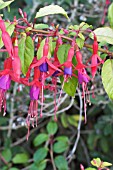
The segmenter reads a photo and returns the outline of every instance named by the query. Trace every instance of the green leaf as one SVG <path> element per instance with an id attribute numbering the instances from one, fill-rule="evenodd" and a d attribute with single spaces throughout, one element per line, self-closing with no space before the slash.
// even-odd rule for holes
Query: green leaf
<path id="1" fill-rule="evenodd" d="M 108 19 L 111 27 L 113 28 L 113 3 L 111 3 L 108 9 Z"/>
<path id="2" fill-rule="evenodd" d="M 37 52 L 37 58 L 38 60 L 43 57 L 43 49 L 45 42 L 46 39 L 43 39 L 41 42 L 40 46 Z M 53 46 L 52 39 L 50 36 L 49 41 L 49 50 L 47 58 L 51 58 L 51 54 L 53 50 Z"/>
<path id="3" fill-rule="evenodd" d="M 108 162 L 103 162 L 102 164 L 102 168 L 110 166 L 112 166 L 112 164 Z"/>
<path id="4" fill-rule="evenodd" d="M 34 154 L 33 159 L 35 160 L 33 161 L 37 163 L 37 164 L 45 159 L 47 155 L 48 151 L 48 149 L 43 147 L 43 148 L 38 149 Z"/>
<path id="5" fill-rule="evenodd" d="M 78 79 L 73 76 L 73 77 L 68 79 L 68 82 L 65 82 L 64 85 L 63 90 L 70 96 L 74 97 L 75 95 L 76 90 L 78 83 Z M 63 77 L 60 78 L 61 82 L 63 82 Z"/>
<path id="6" fill-rule="evenodd" d="M 54 14 L 60 14 L 64 15 L 67 19 L 69 19 L 66 11 L 61 7 L 57 5 L 48 5 L 50 6 L 46 6 L 44 7 L 39 9 L 39 12 L 37 12 L 35 18 L 43 17 L 44 16 Z"/>
<path id="7" fill-rule="evenodd" d="M 12 158 L 12 154 L 10 149 L 5 149 L 2 153 L 2 155 L 7 162 L 10 162 Z"/>
<path id="8" fill-rule="evenodd" d="M 79 26 L 80 30 L 85 30 L 89 28 L 90 28 L 90 29 L 94 27 L 91 25 L 86 24 L 88 23 L 83 22 L 82 23 L 81 22 Z"/>
<path id="9" fill-rule="evenodd" d="M 76 38 L 76 42 L 79 47 L 79 48 L 83 48 L 84 44 L 84 40 L 80 38 Z"/>
<path id="10" fill-rule="evenodd" d="M 81 33 L 79 33 L 78 36 L 83 40 L 85 40 L 85 38 L 83 34 Z"/>
<path id="11" fill-rule="evenodd" d="M 64 128 L 67 128 L 69 126 L 66 114 L 64 113 L 62 114 L 61 115 L 61 121 Z"/>
<path id="12" fill-rule="evenodd" d="M 48 123 L 47 127 L 47 131 L 50 135 L 54 135 L 57 131 L 58 130 L 58 126 L 56 122 L 51 121 L 51 122 Z"/>
<path id="13" fill-rule="evenodd" d="M 102 72 L 102 82 L 104 86 L 105 90 L 109 97 L 109 98 L 113 100 L 113 60 L 107 59 L 109 60 L 105 61 L 104 65 L 103 63 Z"/>
<path id="14" fill-rule="evenodd" d="M 86 170 L 97 170 L 95 168 L 89 167 L 89 168 L 84 169 Z"/>
<path id="15" fill-rule="evenodd" d="M 61 141 L 57 141 L 59 142 L 54 143 L 53 149 L 55 153 L 61 153 L 67 150 L 69 145 L 68 142 Z"/>
<path id="16" fill-rule="evenodd" d="M 46 162 L 48 161 L 44 160 L 42 161 L 41 162 L 37 164 L 37 168 L 40 170 L 45 170 L 46 169 L 46 165 L 47 163 Z"/>
<path id="17" fill-rule="evenodd" d="M 59 170 L 68 170 L 68 164 L 65 158 L 63 157 L 65 156 L 59 156 L 55 157 L 55 164 L 58 169 Z"/>
<path id="18" fill-rule="evenodd" d="M 99 166 L 100 168 L 101 162 L 100 158 L 94 158 L 91 162 L 92 165 L 98 168 Z"/>
<path id="19" fill-rule="evenodd" d="M 2 169 L 3 170 L 9 170 L 7 166 L 3 166 Z"/>
<path id="20" fill-rule="evenodd" d="M 78 115 L 73 115 L 66 117 L 68 118 L 68 122 L 72 125 L 76 127 L 78 126 L 78 122 L 80 118 L 80 116 Z M 84 117 L 82 115 L 82 120 L 84 120 Z"/>
<path id="21" fill-rule="evenodd" d="M 37 169 L 41 170 L 45 170 L 46 166 L 46 160 L 42 161 L 41 162 L 37 164 L 38 163 L 33 163 L 30 168 L 30 170 L 37 170 Z"/>
<path id="22" fill-rule="evenodd" d="M 41 133 L 43 134 L 40 134 L 35 137 L 33 142 L 34 146 L 38 146 L 48 140 L 49 138 L 47 134 Z"/>
<path id="23" fill-rule="evenodd" d="M 34 28 L 37 29 L 46 29 L 50 27 L 46 24 L 35 24 Z"/>
<path id="24" fill-rule="evenodd" d="M 68 117 L 68 122 L 73 126 L 77 127 L 78 125 L 77 120 L 73 117 L 75 116 L 68 116 L 67 119 Z"/>
<path id="25" fill-rule="evenodd" d="M 60 46 L 57 53 L 58 57 L 60 63 L 62 64 L 66 61 L 68 53 L 68 49 L 69 50 L 71 46 L 68 44 L 64 44 Z"/>
<path id="26" fill-rule="evenodd" d="M 25 44 L 26 36 L 23 36 L 20 40 L 18 45 L 19 51 L 19 56 L 21 61 L 21 65 L 22 73 L 25 74 L 24 67 L 24 56 L 25 48 Z"/>
<path id="27" fill-rule="evenodd" d="M 21 61 L 22 69 L 22 73 L 25 75 L 26 74 L 31 63 L 34 57 L 34 43 L 31 37 L 29 36 L 25 37 L 27 36 L 24 36 L 20 39 L 19 44 L 19 56 Z"/>
<path id="28" fill-rule="evenodd" d="M 29 36 L 27 36 L 25 43 L 25 47 L 24 60 L 24 73 L 26 73 L 27 72 L 30 65 L 34 57 L 34 43 L 31 37 Z"/>
<path id="29" fill-rule="evenodd" d="M 71 25 L 67 28 L 74 30 L 79 30 L 79 25 L 73 25 L 75 26 Z"/>
<path id="30" fill-rule="evenodd" d="M 15 155 L 12 161 L 13 161 L 14 165 L 15 164 L 27 163 L 29 159 L 29 157 L 27 153 L 19 153 Z"/>
<path id="31" fill-rule="evenodd" d="M 1 0 L 0 1 L 0 9 L 2 9 L 10 5 L 14 0 L 12 0 L 5 2 Z"/>
<path id="32" fill-rule="evenodd" d="M 33 165 L 32 163 L 29 170 L 37 170 L 37 166 L 34 162 Z"/>
<path id="33" fill-rule="evenodd" d="M 5 22 L 6 30 L 9 34 L 11 36 L 14 31 L 15 27 L 15 25 L 13 24 L 11 24 L 7 22 Z M 2 32 L 1 34 L 1 29 L 0 32 L 0 48 L 2 48 L 4 44 L 3 43 L 1 36 Z"/>
<path id="34" fill-rule="evenodd" d="M 55 140 L 60 141 L 67 143 L 69 142 L 69 140 L 67 136 L 59 136 L 55 138 Z"/>
<path id="35" fill-rule="evenodd" d="M 105 42 L 109 44 L 113 44 L 113 29 L 112 29 L 108 27 L 101 27 L 103 28 L 98 28 L 94 30 L 95 35 L 96 33 L 97 39 L 100 43 L 101 42 Z M 93 37 L 93 36 L 92 35 L 92 37 Z"/>

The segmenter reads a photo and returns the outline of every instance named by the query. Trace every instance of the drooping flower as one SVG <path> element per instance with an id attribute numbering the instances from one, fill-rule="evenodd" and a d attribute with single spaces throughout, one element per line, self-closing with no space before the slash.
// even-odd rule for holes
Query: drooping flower
<path id="1" fill-rule="evenodd" d="M 36 125 L 37 127 L 38 115 L 38 101 L 41 89 L 41 83 L 39 81 L 40 75 L 40 71 L 38 67 L 35 67 L 34 70 L 34 76 L 32 81 L 30 83 L 29 80 L 31 71 L 31 67 L 29 67 L 27 74 L 26 72 L 26 76 L 25 78 L 21 78 L 20 80 L 22 84 L 23 82 L 23 84 L 31 87 L 30 90 L 29 94 L 30 96 L 31 102 L 30 100 L 30 105 L 28 111 L 28 113 L 26 121 L 28 129 L 27 137 L 27 141 L 29 136 L 30 130 L 30 123 L 32 120 L 32 125 L 34 128 L 34 120 L 36 121 Z M 35 63 L 37 59 L 36 60 L 35 56 L 30 66 Z"/>
<path id="2" fill-rule="evenodd" d="M 5 95 L 7 90 L 10 88 L 11 79 L 10 75 L 7 74 L 0 77 L 0 111 L 1 113 L 3 107 L 4 113 L 3 115 L 7 114 L 6 113 L 6 95 Z"/>
<path id="3" fill-rule="evenodd" d="M 97 70 L 97 69 L 100 64 L 104 62 L 99 56 L 98 53 L 98 45 L 97 38 L 94 34 L 94 38 L 93 49 L 93 54 L 91 58 L 91 70 L 93 80 L 96 74 Z M 98 63 L 98 61 L 99 61 L 99 62 Z"/>
<path id="4" fill-rule="evenodd" d="M 4 111 L 4 115 L 6 111 L 6 99 L 5 95 L 6 91 L 10 88 L 11 80 L 13 80 L 17 82 L 18 82 L 17 76 L 16 78 L 14 75 L 14 73 L 12 67 L 12 59 L 13 58 L 9 57 L 5 59 L 4 64 L 4 68 L 1 72 L 0 70 L 0 111 L 1 111 L 3 107 Z"/>
<path id="5" fill-rule="evenodd" d="M 49 48 L 49 38 L 47 37 L 45 41 L 45 43 L 43 49 L 43 54 L 42 58 L 35 63 L 31 65 L 31 68 L 39 67 L 40 73 L 41 90 L 41 111 L 40 116 L 42 117 L 43 104 L 44 100 L 44 91 L 45 81 L 47 77 L 48 77 L 56 71 L 62 72 L 61 71 L 61 70 L 54 65 L 48 58 Z"/>
<path id="6" fill-rule="evenodd" d="M 39 60 L 34 64 L 32 64 L 32 68 L 37 67 L 35 66 L 40 67 L 40 71 L 43 72 L 48 72 L 49 68 L 54 69 L 52 70 L 57 70 L 61 72 L 61 70 L 56 67 L 56 66 L 52 64 L 50 60 L 49 60 L 47 56 L 48 56 L 49 50 L 49 39 L 47 36 L 44 47 L 43 48 L 43 55 L 40 60 Z"/>
<path id="7" fill-rule="evenodd" d="M 96 35 L 94 33 L 94 39 L 93 48 L 93 52 L 92 56 L 88 59 L 88 63 L 91 59 L 91 63 L 89 67 L 91 67 L 92 80 L 94 80 L 97 70 L 99 65 L 104 63 L 104 62 L 100 57 L 98 54 L 98 44 Z"/>
<path id="8" fill-rule="evenodd" d="M 33 119 L 32 121 L 32 125 L 34 128 L 34 118 L 36 121 L 36 125 L 37 127 L 38 115 L 38 101 L 40 93 L 40 88 L 34 84 L 35 85 L 31 86 L 30 91 L 30 99 L 31 99 L 29 108 L 28 113 L 28 115 L 26 121 L 28 128 L 27 141 L 29 136 L 30 130 L 30 120 Z"/>

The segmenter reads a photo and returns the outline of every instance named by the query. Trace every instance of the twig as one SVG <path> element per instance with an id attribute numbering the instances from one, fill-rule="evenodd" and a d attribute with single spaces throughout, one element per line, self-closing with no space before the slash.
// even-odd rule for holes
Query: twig
<path id="1" fill-rule="evenodd" d="M 88 165 L 89 167 L 90 165 L 90 156 L 89 156 L 87 148 L 85 143 L 83 139 L 81 137 L 80 142 L 81 140 L 81 144 L 83 148 L 86 158 Z"/>
<path id="2" fill-rule="evenodd" d="M 45 35 L 50 34 L 52 36 L 54 36 L 55 33 L 53 32 L 42 30 L 32 29 L 31 32 L 35 32 L 45 34 L 47 34 Z M 108 50 L 100 48 L 98 48 L 98 51 L 105 53 L 113 57 L 113 52 L 111 52 Z M 60 36 L 64 39 L 72 42 L 73 40 L 73 39 L 64 35 L 62 35 Z M 92 45 L 85 43 L 84 42 L 84 47 L 89 48 L 91 48 L 92 50 L 93 46 Z"/>
<path id="3" fill-rule="evenodd" d="M 26 134 L 25 136 L 17 140 L 16 142 L 12 143 L 10 147 L 13 147 L 18 145 L 24 142 L 25 140 L 26 142 Z M 47 120 L 42 123 L 43 124 L 37 125 L 39 126 L 35 128 L 30 131 L 30 135 L 35 132 L 35 131 L 39 129 L 45 125 L 47 124 L 48 120 Z M 0 150 L 3 150 L 4 148 L 5 147 L 1 147 Z"/>
<path id="4" fill-rule="evenodd" d="M 71 10 L 71 17 L 70 18 L 71 22 L 75 19 L 76 13 L 77 12 L 78 0 L 74 0 L 74 4 L 73 5 L 75 8 Z"/>
<path id="5" fill-rule="evenodd" d="M 8 165 L 8 163 L 4 158 L 0 152 L 0 158 L 2 162 L 6 165 Z"/>
<path id="6" fill-rule="evenodd" d="M 14 118 L 14 97 L 16 94 L 17 87 L 18 83 L 15 83 L 13 91 L 13 95 L 11 99 L 11 109 L 10 116 L 9 127 L 7 135 L 7 137 L 10 137 L 11 135 L 12 130 L 12 126 Z"/>
<path id="7" fill-rule="evenodd" d="M 73 156 L 76 150 L 80 137 L 80 131 L 82 119 L 82 110 L 83 106 L 82 97 L 81 93 L 79 89 L 77 89 L 79 97 L 80 103 L 80 110 L 79 121 L 77 130 L 78 132 L 77 133 L 77 137 L 74 144 L 73 148 L 71 152 L 68 156 L 67 159 L 69 164 L 73 158 Z"/>
<path id="8" fill-rule="evenodd" d="M 51 142 L 50 147 L 50 153 L 51 161 L 53 166 L 53 170 L 57 170 L 54 162 L 53 153 L 53 144 Z"/>

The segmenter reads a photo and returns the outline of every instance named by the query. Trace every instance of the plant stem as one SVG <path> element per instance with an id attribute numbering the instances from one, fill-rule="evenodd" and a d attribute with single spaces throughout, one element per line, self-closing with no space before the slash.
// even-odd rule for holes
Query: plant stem
<path id="1" fill-rule="evenodd" d="M 52 33 L 54 36 L 54 32 L 46 31 L 47 30 L 42 30 L 32 29 L 31 32 L 35 32 L 45 34 L 50 34 L 52 37 Z M 109 52 L 111 51 L 105 49 L 99 48 L 98 51 L 105 53 L 113 57 L 113 52 Z M 73 39 L 69 37 L 62 35 L 61 36 L 62 38 L 69 41 L 73 41 Z M 92 45 L 85 43 L 84 42 L 84 47 L 89 48 L 91 48 L 92 50 L 93 46 Z M 56 36 L 57 36 L 57 35 L 56 34 Z"/>
<path id="2" fill-rule="evenodd" d="M 57 170 L 54 162 L 53 153 L 53 145 L 54 144 L 50 143 L 50 151 L 51 161 L 53 166 L 53 170 Z"/>
<path id="3" fill-rule="evenodd" d="M 8 165 L 8 163 L 1 154 L 0 152 L 0 158 L 2 162 L 6 165 Z"/>

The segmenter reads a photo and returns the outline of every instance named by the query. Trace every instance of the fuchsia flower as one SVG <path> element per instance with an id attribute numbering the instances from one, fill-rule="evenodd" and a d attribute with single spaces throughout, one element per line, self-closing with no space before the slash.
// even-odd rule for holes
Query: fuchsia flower
<path id="1" fill-rule="evenodd" d="M 3 107 L 4 113 L 3 115 L 5 116 L 6 112 L 6 96 L 5 95 L 7 90 L 10 88 L 11 78 L 9 75 L 3 75 L 5 76 L 1 76 L 0 79 L 0 111 L 1 113 Z"/>
<path id="2" fill-rule="evenodd" d="M 10 88 L 11 80 L 13 80 L 17 82 L 19 81 L 20 73 L 18 70 L 20 70 L 20 65 L 19 60 L 17 61 L 16 59 L 18 55 L 18 50 L 14 48 L 14 56 L 13 61 L 11 57 L 7 58 L 4 62 L 4 70 L 0 71 L 0 77 L 1 75 L 0 80 L 0 111 L 1 111 L 3 107 L 4 109 L 4 115 L 6 111 L 6 100 L 5 95 L 6 91 Z M 2 27 L 4 28 L 3 25 Z M 19 64 L 19 68 L 18 66 Z"/>
<path id="3" fill-rule="evenodd" d="M 70 76 L 71 78 L 72 74 L 72 64 L 73 66 L 72 61 L 74 54 L 74 47 L 75 43 L 73 42 L 72 41 L 72 45 L 68 52 L 67 60 L 64 64 L 64 75 L 66 76 Z"/>
<path id="4" fill-rule="evenodd" d="M 31 68 L 39 67 L 40 73 L 41 73 L 40 78 L 40 80 L 42 85 L 41 86 L 41 96 L 42 94 L 41 99 L 41 111 L 40 116 L 42 117 L 43 104 L 44 100 L 44 96 L 43 92 L 44 92 L 45 81 L 47 77 L 48 77 L 56 71 L 62 72 L 61 71 L 61 70 L 57 68 L 54 64 L 52 64 L 50 60 L 47 58 L 49 50 L 49 39 L 47 36 L 44 47 L 43 48 L 43 55 L 41 59 L 36 62 L 37 63 L 32 64 Z"/>
<path id="5" fill-rule="evenodd" d="M 49 67 L 53 69 L 54 70 L 62 71 L 60 70 L 56 67 L 56 66 L 52 64 L 48 58 L 47 58 L 49 50 L 49 39 L 47 36 L 44 47 L 43 48 L 43 55 L 41 59 L 39 60 L 38 61 L 38 62 L 32 65 L 32 69 L 33 68 L 37 66 L 39 66 L 41 72 L 46 72 L 47 74 Z"/>
<path id="6" fill-rule="evenodd" d="M 4 70 L 0 72 L 1 77 L 0 78 L 0 112 L 1 112 L 3 107 L 4 111 L 4 116 L 6 113 L 6 99 L 5 95 L 6 91 L 10 88 L 11 81 L 11 77 L 9 73 L 8 75 L 8 73 L 10 69 L 11 64 L 9 58 L 7 58 L 4 63 Z"/>
<path id="7" fill-rule="evenodd" d="M 30 66 L 25 78 L 21 78 L 21 82 L 26 85 L 29 86 L 31 86 L 29 96 L 30 94 L 30 99 L 31 99 L 29 108 L 28 113 L 28 115 L 26 121 L 28 129 L 27 137 L 27 141 L 29 136 L 30 130 L 30 122 L 32 119 L 32 125 L 34 128 L 34 118 L 36 121 L 36 125 L 37 127 L 38 115 L 38 101 L 41 89 L 42 85 L 41 87 L 41 82 L 39 82 L 40 76 L 40 71 L 38 67 L 35 67 L 34 70 L 34 76 L 33 81 L 29 82 L 29 80 L 32 64 L 33 64 L 38 60 L 35 58 L 34 58 Z"/>
<path id="8" fill-rule="evenodd" d="M 31 86 L 30 91 L 30 98 L 31 100 L 28 112 L 28 115 L 26 121 L 28 128 L 27 141 L 29 136 L 30 130 L 30 121 L 33 117 L 32 125 L 34 128 L 34 117 L 36 121 L 36 125 L 37 127 L 38 117 L 38 101 L 40 93 L 40 88 L 34 84 L 34 85 Z"/>
<path id="9" fill-rule="evenodd" d="M 89 77 L 87 74 L 85 69 L 82 69 L 78 70 L 78 80 L 79 84 L 82 84 L 84 81 L 84 83 L 88 83 L 90 78 Z"/>
<path id="10" fill-rule="evenodd" d="M 94 34 L 94 38 L 93 49 L 93 55 L 91 57 L 91 68 L 92 78 L 94 79 L 95 76 L 97 71 L 98 65 L 104 62 L 99 56 L 98 53 L 98 45 L 97 38 Z M 99 61 L 99 62 L 98 63 L 98 61 Z"/>

